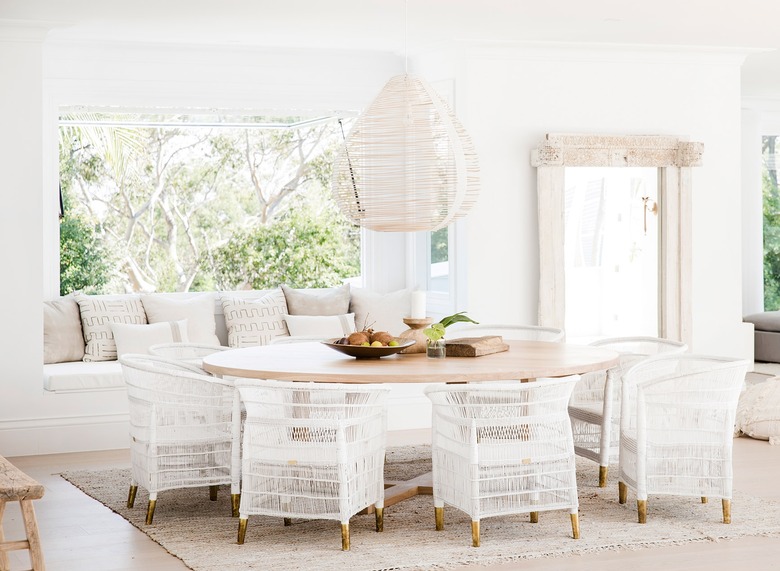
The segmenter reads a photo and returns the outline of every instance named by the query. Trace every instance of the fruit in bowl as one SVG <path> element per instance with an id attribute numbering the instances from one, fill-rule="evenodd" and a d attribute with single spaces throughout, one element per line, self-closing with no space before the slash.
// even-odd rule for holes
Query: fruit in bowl
<path id="1" fill-rule="evenodd" d="M 349 335 L 332 342 L 337 345 L 366 346 L 377 347 L 398 346 L 399 342 L 393 335 L 385 331 L 374 331 L 370 329 L 363 330 L 354 332 Z"/>

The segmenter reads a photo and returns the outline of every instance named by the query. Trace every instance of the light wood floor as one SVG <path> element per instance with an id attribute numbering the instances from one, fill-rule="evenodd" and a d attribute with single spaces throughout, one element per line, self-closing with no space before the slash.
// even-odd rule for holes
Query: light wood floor
<path id="1" fill-rule="evenodd" d="M 46 562 L 48 571 L 179 571 L 188 569 L 182 563 L 120 517 L 80 492 L 58 476 L 60 472 L 76 469 L 95 469 L 129 465 L 129 452 L 125 450 L 11 458 L 12 462 L 43 484 L 47 490 L 44 498 L 35 502 Z M 464 571 L 508 571 L 513 569 L 559 571 L 594 569 L 605 571 L 630 569 L 634 571 L 715 570 L 723 569 L 760 571 L 780 569 L 780 538 L 744 538 L 739 540 L 688 544 L 683 546 L 534 560 L 496 566 L 458 567 Z M 780 500 L 780 447 L 743 437 L 735 440 L 735 488 L 756 496 Z M 5 524 L 6 539 L 21 539 L 22 531 L 18 503 L 10 503 L 6 509 Z M 427 435 L 418 431 L 391 434 L 390 445 L 423 442 Z M 16 551 L 10 554 L 12 570 L 29 569 L 28 553 Z M 733 506 L 733 518 L 739 518 L 739 504 Z"/>

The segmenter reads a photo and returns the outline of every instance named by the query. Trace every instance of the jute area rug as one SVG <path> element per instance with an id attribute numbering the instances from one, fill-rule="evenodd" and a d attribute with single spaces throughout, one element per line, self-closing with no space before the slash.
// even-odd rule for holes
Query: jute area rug
<path id="1" fill-rule="evenodd" d="M 374 515 L 356 515 L 350 521 L 351 551 L 342 553 L 338 521 L 293 520 L 292 526 L 283 527 L 281 519 L 251 515 L 245 545 L 236 545 L 238 519 L 230 517 L 229 490 L 223 486 L 217 502 L 208 501 L 208 489 L 173 490 L 159 494 L 153 525 L 143 524 L 148 494 L 139 488 L 134 509 L 126 508 L 129 470 L 83 471 L 64 473 L 64 478 L 129 521 L 195 571 L 215 571 L 257 569 L 369 571 L 451 569 L 464 564 L 489 564 L 543 557 L 556 557 L 607 550 L 634 549 L 762 535 L 780 535 L 780 503 L 747 496 L 736 491 L 732 503 L 732 525 L 721 524 L 721 502 L 715 499 L 703 505 L 698 498 L 651 496 L 648 502 L 648 524 L 636 524 L 635 497 L 630 493 L 626 505 L 618 505 L 616 480 L 604 489 L 597 488 L 597 465 L 578 459 L 581 539 L 572 540 L 569 514 L 564 511 L 541 513 L 537 524 L 530 523 L 528 515 L 488 518 L 481 521 L 481 548 L 471 548 L 470 518 L 454 508 L 445 508 L 445 531 L 435 532 L 432 496 L 418 496 L 385 509 L 385 524 L 383 533 L 374 532 Z M 405 480 L 430 470 L 430 448 L 426 446 L 388 448 L 386 480 Z"/>

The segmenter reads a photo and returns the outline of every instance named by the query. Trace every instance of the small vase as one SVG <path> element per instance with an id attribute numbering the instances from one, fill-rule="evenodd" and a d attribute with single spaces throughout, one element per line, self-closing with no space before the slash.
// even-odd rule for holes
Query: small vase
<path id="1" fill-rule="evenodd" d="M 434 340 L 427 340 L 427 358 L 435 358 L 437 359 L 446 357 L 446 346 L 444 338 L 433 341 Z"/>

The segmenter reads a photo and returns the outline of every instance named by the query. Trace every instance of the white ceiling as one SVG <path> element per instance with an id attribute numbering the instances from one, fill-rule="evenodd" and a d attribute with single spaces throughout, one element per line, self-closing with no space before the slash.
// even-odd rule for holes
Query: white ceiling
<path id="1" fill-rule="evenodd" d="M 449 40 L 548 41 L 780 49 L 780 2 L 773 0 L 569 0 L 221 0 L 0 0 L 0 20 L 47 21 L 54 25 L 51 38 L 200 43 L 308 48 L 365 49 L 400 52 Z M 756 96 L 775 87 L 780 98 L 780 51 L 750 55 L 743 71 L 743 89 Z"/>

